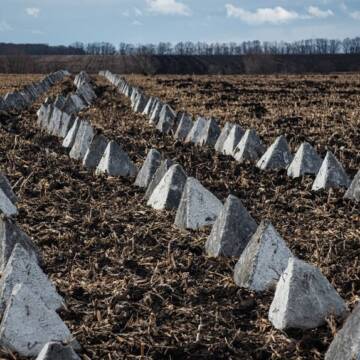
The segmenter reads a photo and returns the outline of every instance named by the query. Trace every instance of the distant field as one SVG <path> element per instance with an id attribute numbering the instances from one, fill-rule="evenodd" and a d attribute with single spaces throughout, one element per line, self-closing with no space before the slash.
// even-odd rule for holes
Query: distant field
<path id="1" fill-rule="evenodd" d="M 107 69 L 115 73 L 132 74 L 198 74 L 203 75 L 210 74 L 269 74 L 294 73 L 298 74 L 313 73 L 356 72 L 360 71 L 360 54 L 352 55 L 256 55 L 234 56 L 143 56 L 139 55 L 133 56 L 100 56 L 80 55 L 16 56 L 0 56 L 0 73 L 46 73 L 62 69 L 66 69 L 74 73 L 84 70 L 90 73 L 97 73 L 101 70 Z"/>
<path id="2" fill-rule="evenodd" d="M 34 82 L 41 80 L 44 76 L 39 74 L 32 74 L 34 75 L 26 74 L 0 74 L 0 96 L 4 95 L 8 92 L 12 92 L 18 90 L 31 83 Z"/>

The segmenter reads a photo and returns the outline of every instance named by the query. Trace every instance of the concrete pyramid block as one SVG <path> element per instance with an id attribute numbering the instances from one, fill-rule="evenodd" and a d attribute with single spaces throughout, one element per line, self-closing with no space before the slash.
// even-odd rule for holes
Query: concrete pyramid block
<path id="1" fill-rule="evenodd" d="M 0 325 L 0 345 L 25 357 L 37 356 L 46 343 L 51 341 L 68 342 L 71 340 L 71 333 L 65 324 L 56 312 L 48 308 L 39 297 L 35 294 L 25 284 L 17 284 L 14 288 L 10 297 Z"/>
<path id="2" fill-rule="evenodd" d="M 72 148 L 74 144 L 78 131 L 81 121 L 79 117 L 77 117 L 74 121 L 73 125 L 72 126 L 69 130 L 66 136 L 63 141 L 62 146 L 66 148 Z"/>
<path id="3" fill-rule="evenodd" d="M 67 345 L 63 345 L 62 343 L 58 342 L 49 342 L 44 346 L 39 354 L 36 359 L 37 360 L 81 360 L 79 356 L 76 353 L 71 346 Z"/>
<path id="4" fill-rule="evenodd" d="M 134 112 L 138 113 L 142 113 L 144 110 L 146 106 L 148 101 L 148 96 L 147 98 L 144 94 L 140 94 L 140 95 L 137 100 L 134 106 Z"/>
<path id="5" fill-rule="evenodd" d="M 91 143 L 94 137 L 94 131 L 90 123 L 86 120 L 82 120 L 79 126 L 74 143 L 69 154 L 70 157 L 76 160 L 82 160 L 90 146 Z"/>
<path id="6" fill-rule="evenodd" d="M 312 186 L 312 190 L 315 191 L 322 189 L 337 188 L 348 188 L 351 181 L 340 162 L 336 158 L 330 151 L 328 151 Z"/>
<path id="7" fill-rule="evenodd" d="M 0 173 L 0 188 L 5 194 L 8 198 L 13 204 L 16 204 L 18 200 L 15 194 L 12 189 L 11 185 L 6 176 L 1 172 Z"/>
<path id="8" fill-rule="evenodd" d="M 139 172 L 135 181 L 135 186 L 137 186 L 141 188 L 147 188 L 151 181 L 156 171 L 160 165 L 161 161 L 161 154 L 155 149 L 151 149 L 148 153 L 143 165 Z"/>
<path id="9" fill-rule="evenodd" d="M 344 198 L 352 200 L 356 202 L 360 202 L 360 169 L 355 176 L 353 180 L 350 185 L 350 186 L 345 194 Z"/>
<path id="10" fill-rule="evenodd" d="M 30 238 L 14 223 L 8 219 L 0 218 L 0 272 L 4 269 L 11 255 L 16 244 L 19 244 L 28 252 L 29 256 L 33 261 L 38 262 L 38 256 L 39 252 L 37 248 Z"/>
<path id="11" fill-rule="evenodd" d="M 75 94 L 71 94 L 70 96 L 72 101 L 75 105 L 76 109 L 76 113 L 77 112 L 85 108 L 88 105 L 85 102 L 79 95 Z"/>
<path id="12" fill-rule="evenodd" d="M 265 153 L 266 149 L 254 129 L 246 129 L 245 133 L 236 147 L 234 151 L 234 155 L 235 160 L 241 163 L 248 161 L 252 161 L 250 162 L 256 161 Z"/>
<path id="13" fill-rule="evenodd" d="M 37 117 L 38 117 L 37 121 L 37 125 L 41 127 L 44 126 L 42 125 L 45 119 L 47 124 L 48 111 L 49 105 L 45 104 L 42 104 L 37 112 Z"/>
<path id="14" fill-rule="evenodd" d="M 230 132 L 223 145 L 222 153 L 225 155 L 229 155 L 232 156 L 236 147 L 240 141 L 243 136 L 245 132 L 239 125 L 234 125 L 230 131 Z"/>
<path id="15" fill-rule="evenodd" d="M 217 141 L 214 147 L 216 151 L 222 153 L 223 149 L 223 146 L 233 126 L 233 124 L 228 122 L 227 121 L 222 129 Z"/>
<path id="16" fill-rule="evenodd" d="M 110 176 L 135 177 L 137 173 L 137 168 L 130 159 L 128 155 L 122 148 L 122 147 L 115 142 L 111 140 L 108 144 L 104 153 L 96 170 L 96 174 L 106 174 Z"/>
<path id="17" fill-rule="evenodd" d="M 7 217 L 9 217 L 14 216 L 18 214 L 18 211 L 16 207 L 12 202 L 6 195 L 4 191 L 0 188 L 0 214 L 2 213 Z"/>
<path id="18" fill-rule="evenodd" d="M 292 161 L 293 157 L 290 150 L 289 146 L 284 136 L 279 136 L 260 159 L 256 165 L 256 166 L 262 170 L 275 170 L 286 169 Z"/>
<path id="19" fill-rule="evenodd" d="M 294 178 L 300 177 L 305 175 L 310 174 L 316 175 L 321 167 L 322 161 L 321 157 L 317 153 L 315 149 L 308 143 L 304 141 L 301 145 L 295 155 L 293 160 L 289 166 L 287 172 L 288 176 Z"/>
<path id="20" fill-rule="evenodd" d="M 282 330 L 291 328 L 300 329 L 310 329 L 318 327 L 324 324 L 328 316 L 333 315 L 337 317 L 344 317 L 347 313 L 347 308 L 344 301 L 325 277 L 321 274 L 320 270 L 309 264 L 296 258 L 290 258 L 286 269 L 279 279 L 274 297 L 269 312 L 269 319 L 275 328 Z"/>
<path id="21" fill-rule="evenodd" d="M 147 200 L 149 199 L 152 193 L 157 186 L 170 168 L 173 164 L 174 163 L 170 160 L 167 159 L 163 160 L 153 176 L 147 188 L 146 192 L 143 199 Z"/>
<path id="22" fill-rule="evenodd" d="M 76 93 L 78 95 L 85 101 L 87 105 L 91 105 L 94 101 L 96 99 L 96 95 L 92 87 L 89 83 L 84 83 L 80 85 L 77 90 Z"/>
<path id="23" fill-rule="evenodd" d="M 49 134 L 57 136 L 60 128 L 61 126 L 61 118 L 63 113 L 62 112 L 59 108 L 54 106 L 53 109 L 51 116 L 48 123 L 47 130 Z"/>
<path id="24" fill-rule="evenodd" d="M 207 146 L 215 146 L 217 140 L 220 135 L 221 131 L 215 119 L 211 118 L 211 119 L 207 120 L 205 126 L 202 131 L 198 143 L 197 141 L 198 145 L 202 146 L 206 145 Z"/>
<path id="25" fill-rule="evenodd" d="M 75 120 L 75 119 L 74 115 L 70 115 L 64 112 L 63 112 L 61 117 L 61 121 L 60 126 L 57 133 L 57 136 L 63 139 L 65 138 L 68 132 L 71 128 Z"/>
<path id="26" fill-rule="evenodd" d="M 151 111 L 152 107 L 153 109 L 153 104 L 155 103 L 156 99 L 157 98 L 151 97 L 147 100 L 147 101 L 146 105 L 142 113 L 144 115 L 150 115 Z"/>
<path id="27" fill-rule="evenodd" d="M 174 135 L 174 138 L 177 140 L 184 141 L 191 130 L 193 123 L 192 119 L 186 114 L 183 114 L 180 120 Z"/>
<path id="28" fill-rule="evenodd" d="M 171 166 L 154 190 L 151 195 L 147 203 L 147 205 L 152 207 L 157 210 L 170 209 L 177 209 L 179 205 L 181 197 L 186 181 L 187 177 L 183 169 L 180 165 L 176 164 Z"/>
<path id="29" fill-rule="evenodd" d="M 234 257 L 239 257 L 243 251 L 250 239 L 257 229 L 257 225 L 255 221 L 245 208 L 240 200 L 235 196 L 229 195 L 220 213 L 213 226 L 209 237 L 206 242 L 205 247 L 207 255 L 215 257 L 219 256 Z"/>
<path id="30" fill-rule="evenodd" d="M 63 307 L 63 299 L 57 292 L 54 286 L 43 272 L 37 263 L 21 245 L 17 243 L 14 248 L 1 277 L 0 282 L 0 313 L 5 309 L 8 300 L 14 287 L 18 283 L 22 283 L 29 287 L 33 293 L 40 297 L 47 307 L 55 311 Z"/>
<path id="31" fill-rule="evenodd" d="M 199 142 L 200 141 L 200 137 L 203 132 L 204 128 L 206 127 L 207 123 L 206 119 L 202 118 L 203 117 L 198 117 L 194 123 L 192 127 L 185 140 L 186 143 L 191 142 L 195 144 Z"/>
<path id="32" fill-rule="evenodd" d="M 266 221 L 262 221 L 255 233 L 250 240 L 240 257 L 234 269 L 234 281 L 238 286 L 250 289 L 258 292 L 266 290 L 275 286 L 280 276 L 287 267 L 288 261 L 292 254 L 285 242 L 272 225 L 272 224 Z"/>
<path id="33" fill-rule="evenodd" d="M 358 304 L 353 311 L 349 316 L 344 324 L 342 328 L 335 336 L 327 351 L 325 356 L 325 360 L 360 360 L 360 304 Z"/>
<path id="34" fill-rule="evenodd" d="M 78 87 L 85 83 L 89 83 L 90 82 L 90 78 L 88 74 L 84 71 L 81 71 L 80 73 L 75 76 L 74 83 L 76 87 Z"/>
<path id="35" fill-rule="evenodd" d="M 66 98 L 64 96 L 60 95 L 58 95 L 55 100 L 53 106 L 61 110 L 62 108 L 65 104 Z"/>
<path id="36" fill-rule="evenodd" d="M 163 133 L 169 133 L 172 129 L 174 127 L 176 115 L 175 111 L 169 106 L 170 105 L 165 104 L 162 109 L 159 116 L 159 120 L 156 126 L 156 129 Z"/>
<path id="37" fill-rule="evenodd" d="M 186 182 L 178 209 L 176 214 L 175 223 L 176 226 L 183 229 L 190 229 L 195 230 L 210 225 L 214 224 L 223 207 L 221 201 L 201 184 L 196 178 L 189 177 Z"/>
<path id="38" fill-rule="evenodd" d="M 163 105 L 161 101 L 159 101 L 156 105 L 152 112 L 150 117 L 149 124 L 156 125 L 158 123 L 159 119 L 160 113 L 163 107 Z"/>
<path id="39" fill-rule="evenodd" d="M 105 136 L 101 134 L 98 134 L 94 136 L 94 137 L 84 157 L 83 162 L 83 166 L 89 169 L 96 169 L 102 157 L 109 142 L 109 141 Z"/>

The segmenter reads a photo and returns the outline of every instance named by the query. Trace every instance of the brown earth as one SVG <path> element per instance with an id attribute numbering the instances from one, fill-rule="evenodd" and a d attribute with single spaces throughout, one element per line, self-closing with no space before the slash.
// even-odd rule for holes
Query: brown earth
<path id="1" fill-rule="evenodd" d="M 20 199 L 18 222 L 41 248 L 45 258 L 44 268 L 66 300 L 67 308 L 60 314 L 83 347 L 85 359 L 147 358 L 152 359 L 214 358 L 233 359 L 322 359 L 337 324 L 330 318 L 327 325 L 315 330 L 284 333 L 274 330 L 267 319 L 267 313 L 274 292 L 256 294 L 236 287 L 232 280 L 233 260 L 206 258 L 203 249 L 209 229 L 199 232 L 181 232 L 173 226 L 174 212 L 157 212 L 147 207 L 142 198 L 143 192 L 133 187 L 131 180 L 97 177 L 67 156 L 58 139 L 41 133 L 35 124 L 39 100 L 31 110 L 11 117 L 12 127 L 0 127 L 0 169 L 7 173 Z M 291 180 L 284 174 L 265 174 L 248 165 L 238 165 L 227 157 L 216 155 L 209 149 L 200 149 L 174 142 L 171 137 L 157 133 L 142 116 L 132 114 L 128 99 L 116 93 L 104 80 L 97 78 L 98 101 L 84 114 L 110 138 L 120 142 L 140 167 L 150 147 L 156 147 L 164 156 L 179 162 L 189 175 L 196 177 L 223 201 L 230 192 L 239 196 L 256 220 L 270 219 L 296 255 L 319 267 L 351 307 L 360 299 L 359 258 L 360 223 L 359 206 L 342 199 L 342 191 L 312 193 L 310 177 L 299 181 Z M 359 121 L 355 116 L 342 121 L 335 121 L 321 128 L 309 119 L 305 122 L 300 121 L 290 137 L 294 144 L 314 131 L 314 137 L 320 139 L 322 129 L 326 138 L 332 131 L 341 135 L 333 139 L 334 148 L 340 140 L 349 152 L 339 149 L 338 155 L 352 172 L 359 168 L 358 148 L 359 139 L 355 129 Z M 171 90 L 174 84 L 188 86 L 187 78 L 165 79 L 174 83 L 157 83 L 157 79 L 137 79 L 154 92 L 165 92 L 164 96 L 179 110 L 181 104 L 195 114 L 206 110 L 204 105 L 220 96 L 230 97 L 218 78 L 196 79 L 196 89 L 213 89 L 195 100 L 184 95 L 180 85 Z M 293 95 L 273 93 L 272 78 L 255 78 L 247 84 L 251 89 L 254 83 L 264 84 L 261 97 L 273 114 L 277 115 L 279 96 L 285 106 L 292 103 Z M 277 128 L 270 115 L 265 123 L 257 128 L 266 140 L 293 128 L 286 122 L 280 122 Z M 244 114 L 247 107 L 225 100 L 211 107 L 222 122 L 235 108 Z M 316 99 L 311 86 L 303 83 L 302 97 Z M 66 81 L 52 90 L 54 94 L 72 89 L 70 82 Z M 241 80 L 236 78 L 226 80 L 231 84 L 234 80 L 234 97 L 238 98 L 237 87 Z M 293 79 L 282 78 L 284 85 L 293 86 Z M 244 126 L 255 123 L 257 117 L 249 117 Z M 271 134 L 266 137 L 266 126 Z M 355 107 L 356 98 L 350 102 Z M 271 99 L 276 103 L 270 107 Z"/>
<path id="2" fill-rule="evenodd" d="M 0 77 L 0 96 L 4 96 L 6 93 L 20 90 L 25 86 L 34 82 L 40 81 L 43 79 L 44 75 L 30 75 L 10 74 L 4 75 L 6 74 L 1 74 Z"/>

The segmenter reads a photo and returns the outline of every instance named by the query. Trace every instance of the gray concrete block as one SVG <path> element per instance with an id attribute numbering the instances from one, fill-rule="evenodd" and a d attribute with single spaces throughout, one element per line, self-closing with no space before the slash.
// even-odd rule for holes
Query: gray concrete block
<path id="1" fill-rule="evenodd" d="M 217 140 L 220 135 L 221 131 L 215 119 L 211 118 L 212 119 L 207 120 L 205 125 L 200 134 L 199 139 L 197 143 L 200 146 L 215 146 Z"/>
<path id="2" fill-rule="evenodd" d="M 173 164 L 174 163 L 170 160 L 166 159 L 167 160 L 162 161 L 151 180 L 147 188 L 146 192 L 143 199 L 147 200 L 149 199 L 152 193 L 166 173 Z"/>
<path id="3" fill-rule="evenodd" d="M 207 255 L 215 257 L 219 256 L 232 257 L 239 257 L 248 243 L 251 237 L 255 232 L 257 228 L 257 224 L 238 198 L 230 194 L 213 226 L 209 237 L 206 242 L 205 247 Z"/>
<path id="4" fill-rule="evenodd" d="M 288 261 L 292 254 L 285 242 L 272 225 L 272 224 L 266 221 L 262 221 L 255 233 L 251 238 L 241 255 L 234 269 L 234 281 L 238 286 L 258 292 L 267 290 L 275 286 L 280 276 L 287 267 Z"/>
<path id="5" fill-rule="evenodd" d="M 32 292 L 25 284 L 17 284 L 14 288 L 10 297 L 0 325 L 0 342 L 1 346 L 12 351 L 16 352 L 20 355 L 26 357 L 37 356 L 46 343 L 51 341 L 70 342 L 72 337 L 70 331 L 56 312 L 48 308 L 39 297 Z"/>
<path id="6" fill-rule="evenodd" d="M 11 220 L 7 219 L 0 218 L 0 271 L 3 271 L 9 259 L 16 244 L 20 244 L 28 253 L 31 259 L 36 262 L 39 262 L 39 252 L 37 248 L 30 238 L 13 222 Z"/>
<path id="7" fill-rule="evenodd" d="M 65 112 L 63 112 L 61 117 L 61 121 L 60 126 L 57 133 L 57 136 L 63 139 L 64 139 L 74 123 L 75 119 L 75 117 L 74 115 L 70 115 Z"/>
<path id="8" fill-rule="evenodd" d="M 223 146 L 233 126 L 233 124 L 228 122 L 227 121 L 222 129 L 217 141 L 215 145 L 215 150 L 218 152 L 222 153 L 223 151 Z"/>
<path id="9" fill-rule="evenodd" d="M 147 203 L 147 205 L 157 210 L 172 209 L 177 209 L 179 205 L 181 197 L 186 181 L 187 177 L 185 172 L 181 166 L 176 164 L 170 167 L 170 168 L 163 177 L 152 193 Z"/>
<path id="10" fill-rule="evenodd" d="M 140 94 L 136 101 L 134 105 L 134 112 L 139 113 L 143 113 L 144 110 L 146 106 L 149 99 L 148 98 L 148 97 L 143 94 Z"/>
<path id="11" fill-rule="evenodd" d="M 63 306 L 63 299 L 57 292 L 54 286 L 43 272 L 37 263 L 29 254 L 27 250 L 18 243 L 14 247 L 12 253 L 2 274 L 0 281 L 0 313 L 3 312 L 10 297 L 13 289 L 16 284 L 20 283 L 24 284 L 31 289 L 33 293 L 40 297 L 47 307 L 55 311 L 61 309 Z"/>
<path id="12" fill-rule="evenodd" d="M 321 157 L 317 153 L 315 149 L 308 143 L 304 141 L 301 145 L 295 155 L 293 160 L 289 166 L 287 172 L 288 176 L 294 178 L 301 177 L 308 174 L 316 175 L 321 167 L 322 161 Z"/>
<path id="13" fill-rule="evenodd" d="M 6 176 L 0 170 L 0 188 L 5 194 L 8 198 L 13 204 L 16 204 L 18 200 L 17 197 L 13 191 L 12 187 Z"/>
<path id="14" fill-rule="evenodd" d="M 352 200 L 356 202 L 360 202 L 360 169 L 355 176 L 353 180 L 350 185 L 350 186 L 345 194 L 344 198 Z"/>
<path id="15" fill-rule="evenodd" d="M 150 117 L 149 124 L 156 125 L 159 121 L 159 119 L 160 113 L 163 107 L 163 105 L 161 101 L 158 101 L 156 105 L 152 112 Z"/>
<path id="16" fill-rule="evenodd" d="M 351 182 L 342 165 L 330 151 L 328 151 L 312 186 L 312 190 L 315 191 L 322 189 L 337 188 L 348 188 Z"/>
<path id="17" fill-rule="evenodd" d="M 193 123 L 192 119 L 186 114 L 183 114 L 180 120 L 174 135 L 174 138 L 177 140 L 184 141 L 191 130 Z"/>
<path id="18" fill-rule="evenodd" d="M 75 140 L 77 136 L 78 131 L 81 121 L 79 117 L 77 117 L 74 122 L 72 126 L 69 130 L 66 136 L 63 141 L 62 146 L 66 148 L 70 148 L 71 149 L 73 147 Z"/>
<path id="19" fill-rule="evenodd" d="M 49 342 L 44 346 L 39 354 L 36 359 L 37 360 L 81 360 L 79 356 L 76 353 L 71 346 L 62 344 L 63 343 L 57 342 Z"/>
<path id="20" fill-rule="evenodd" d="M 196 230 L 203 227 L 214 224 L 223 207 L 221 201 L 201 184 L 196 178 L 188 177 L 183 191 L 179 207 L 178 208 L 174 224 L 179 228 Z"/>
<path id="21" fill-rule="evenodd" d="M 195 144 L 199 143 L 200 139 L 206 125 L 207 125 L 207 121 L 205 118 L 199 117 L 198 117 L 194 123 L 192 127 L 185 140 L 186 143 L 191 142 Z"/>
<path id="22" fill-rule="evenodd" d="M 122 148 L 122 147 L 115 142 L 111 140 L 108 144 L 104 153 L 96 170 L 96 174 L 106 174 L 110 176 L 135 177 L 137 173 L 137 168 L 130 159 L 128 155 Z"/>
<path id="23" fill-rule="evenodd" d="M 84 157 L 83 162 L 83 166 L 89 169 L 96 169 L 99 164 L 109 142 L 109 141 L 105 136 L 101 134 L 98 134 L 94 136 L 94 137 Z"/>
<path id="24" fill-rule="evenodd" d="M 346 316 L 347 312 L 347 307 L 344 301 L 330 283 L 321 273 L 319 269 L 296 258 L 290 258 L 286 269 L 279 279 L 274 297 L 269 312 L 269 319 L 275 328 L 282 330 L 294 328 L 297 329 L 310 329 L 318 327 L 326 323 L 326 318 L 332 315 L 338 318 L 342 318 Z"/>
<path id="25" fill-rule="evenodd" d="M 176 114 L 175 112 L 169 105 L 165 104 L 162 108 L 159 116 L 159 120 L 156 126 L 156 129 L 163 133 L 168 133 L 173 129 L 175 122 Z"/>
<path id="26" fill-rule="evenodd" d="M 160 165 L 161 161 L 161 154 L 155 149 L 151 149 L 148 153 L 143 165 L 138 174 L 135 181 L 135 186 L 142 188 L 147 188 L 149 185 L 156 171 Z"/>
<path id="27" fill-rule="evenodd" d="M 275 170 L 286 169 L 289 165 L 293 159 L 291 152 L 285 137 L 280 135 L 260 159 L 257 163 L 256 166 L 262 170 Z"/>
<path id="28" fill-rule="evenodd" d="M 4 191 L 0 188 L 0 215 L 1 213 L 3 214 L 7 217 L 16 216 L 18 213 L 18 211 L 16 207 L 12 202 L 6 195 Z"/>
<path id="29" fill-rule="evenodd" d="M 230 131 L 228 136 L 225 141 L 223 145 L 222 152 L 224 155 L 228 155 L 233 156 L 235 148 L 239 143 L 241 139 L 245 133 L 244 129 L 240 127 L 241 126 L 235 124 Z"/>
<path id="30" fill-rule="evenodd" d="M 93 129 L 90 123 L 86 120 L 82 120 L 79 126 L 74 143 L 69 154 L 70 157 L 77 160 L 82 160 L 84 157 L 86 153 L 89 148 L 95 134 Z"/>
<path id="31" fill-rule="evenodd" d="M 358 303 L 354 310 L 349 316 L 340 331 L 338 331 L 328 349 L 325 356 L 325 360 L 360 360 L 360 304 Z"/>
<path id="32" fill-rule="evenodd" d="M 266 149 L 254 129 L 246 129 L 245 133 L 238 144 L 234 150 L 234 154 L 233 155 L 236 161 L 240 163 L 247 161 L 252 161 L 250 162 L 256 161 L 265 153 Z"/>

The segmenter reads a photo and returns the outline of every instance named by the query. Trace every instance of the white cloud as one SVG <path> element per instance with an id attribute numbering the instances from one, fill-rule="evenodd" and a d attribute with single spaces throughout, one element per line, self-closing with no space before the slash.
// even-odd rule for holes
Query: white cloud
<path id="1" fill-rule="evenodd" d="M 143 25 L 142 22 L 138 21 L 139 20 L 134 20 L 132 23 L 132 25 L 137 26 L 142 26 Z"/>
<path id="2" fill-rule="evenodd" d="M 321 9 L 315 6 L 310 6 L 308 9 L 308 13 L 311 17 L 316 18 L 326 18 L 330 16 L 334 16 L 334 15 L 333 11 L 329 9 L 325 10 L 321 10 Z"/>
<path id="3" fill-rule="evenodd" d="M 165 15 L 180 15 L 187 16 L 191 15 L 191 12 L 189 7 L 183 3 L 175 0 L 146 0 L 147 3 L 151 12 L 157 13 Z"/>
<path id="4" fill-rule="evenodd" d="M 3 32 L 12 31 L 13 29 L 6 21 L 2 20 L 1 22 L 0 20 L 0 32 Z"/>
<path id="5" fill-rule="evenodd" d="M 356 20 L 360 20 L 360 11 L 356 11 L 352 12 L 348 15 L 351 15 L 349 16 Z"/>
<path id="6" fill-rule="evenodd" d="M 34 17 L 38 17 L 40 12 L 40 9 L 38 8 L 26 8 L 25 10 L 28 15 Z"/>
<path id="7" fill-rule="evenodd" d="M 296 12 L 287 10 L 282 7 L 278 6 L 274 8 L 259 8 L 252 12 L 239 7 L 237 7 L 231 4 L 227 4 L 225 5 L 228 17 L 238 18 L 239 19 L 250 24 L 261 24 L 265 23 L 278 24 L 284 23 L 300 18 L 300 15 Z"/>

